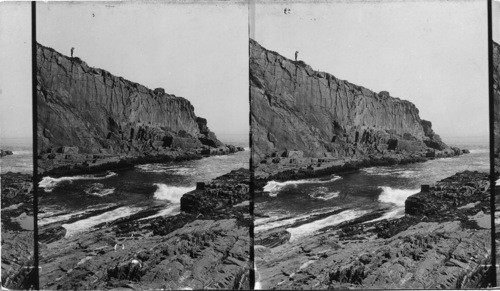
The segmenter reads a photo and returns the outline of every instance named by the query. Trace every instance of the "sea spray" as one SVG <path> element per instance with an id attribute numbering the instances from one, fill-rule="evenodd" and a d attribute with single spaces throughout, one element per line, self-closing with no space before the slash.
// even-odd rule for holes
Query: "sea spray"
<path id="1" fill-rule="evenodd" d="M 158 200 L 167 200 L 175 204 L 180 204 L 180 200 L 183 194 L 192 191 L 196 189 L 194 186 L 190 187 L 171 186 L 164 184 L 160 183 L 156 183 L 153 185 L 157 186 L 157 189 L 154 194 L 154 198 Z"/>
<path id="2" fill-rule="evenodd" d="M 390 203 L 395 204 L 395 205 L 404 207 L 406 199 L 410 196 L 419 192 L 419 190 L 417 189 L 398 189 L 386 186 L 380 186 L 379 189 L 382 189 L 382 192 L 379 197 L 378 200 L 383 203 Z"/>

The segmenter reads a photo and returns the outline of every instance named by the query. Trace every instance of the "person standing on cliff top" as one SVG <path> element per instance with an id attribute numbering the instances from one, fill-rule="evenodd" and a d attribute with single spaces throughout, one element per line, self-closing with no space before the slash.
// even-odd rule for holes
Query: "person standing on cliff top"
<path id="1" fill-rule="evenodd" d="M 295 53 L 295 61 L 297 61 L 298 55 L 299 52 L 297 50 Z"/>
<path id="2" fill-rule="evenodd" d="M 71 57 L 73 57 L 74 47 L 72 47 L 71 50 Z"/>

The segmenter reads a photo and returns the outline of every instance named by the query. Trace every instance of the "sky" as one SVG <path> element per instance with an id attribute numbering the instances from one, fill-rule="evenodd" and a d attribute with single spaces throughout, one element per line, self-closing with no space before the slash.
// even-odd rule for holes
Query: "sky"
<path id="1" fill-rule="evenodd" d="M 194 106 L 196 115 L 207 119 L 209 128 L 217 134 L 249 134 L 248 63 L 248 11 L 246 2 L 223 3 L 212 0 L 213 4 L 182 4 L 153 2 L 101 3 L 37 3 L 37 41 L 66 55 L 70 54 L 71 47 L 75 47 L 74 55 L 80 58 L 90 66 L 104 69 L 113 74 L 144 85 L 151 89 L 162 87 L 168 93 L 188 99 Z"/>
<path id="2" fill-rule="evenodd" d="M 0 75 L 0 138 L 28 138 L 32 137 L 32 92 L 31 69 L 31 4 L 28 2 L 19 3 L 5 2 L 0 2 L 0 68 L 2 68 Z"/>
<path id="3" fill-rule="evenodd" d="M 420 118 L 432 121 L 434 131 L 446 141 L 446 137 L 480 137 L 488 138 L 488 86 L 487 11 L 486 1 L 471 1 L 359 1 L 355 2 L 337 1 L 326 3 L 304 4 L 299 2 L 272 4 L 262 2 L 255 4 L 255 21 L 250 34 L 263 46 L 292 59 L 295 51 L 299 51 L 299 59 L 311 65 L 313 69 L 330 73 L 339 78 L 375 91 L 388 91 L 393 96 L 413 102 L 420 111 Z M 284 14 L 284 7 L 291 9 L 289 14 Z"/>

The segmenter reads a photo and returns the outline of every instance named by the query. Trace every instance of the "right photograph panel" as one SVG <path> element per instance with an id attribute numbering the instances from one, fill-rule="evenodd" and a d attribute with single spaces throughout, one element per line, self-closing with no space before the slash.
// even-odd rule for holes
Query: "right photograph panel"
<path id="1" fill-rule="evenodd" d="M 491 286 L 491 222 L 489 179 L 488 60 L 487 3 L 483 1 L 435 1 L 356 3 L 337 2 L 308 4 L 296 2 L 268 2 L 251 5 L 250 76 L 252 160 L 255 177 L 255 289 L 309 289 L 362 288 L 441 289 L 482 288 Z"/>

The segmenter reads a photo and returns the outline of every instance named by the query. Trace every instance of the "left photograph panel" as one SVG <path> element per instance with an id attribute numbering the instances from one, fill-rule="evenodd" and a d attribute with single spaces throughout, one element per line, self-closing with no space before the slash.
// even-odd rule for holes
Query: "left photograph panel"
<path id="1" fill-rule="evenodd" d="M 251 237 L 249 152 L 248 49 L 247 2 L 210 1 L 198 3 L 37 3 L 36 67 L 37 101 L 38 216 L 40 289 L 95 290 L 120 288 L 147 289 L 249 289 Z"/>
<path id="2" fill-rule="evenodd" d="M 0 164 L 1 186 L 1 275 L 2 289 L 34 289 L 36 285 L 36 273 L 34 267 L 34 233 L 33 180 L 32 93 L 32 67 L 31 6 L 29 2 L 8 3 L 3 1 L 0 5 L 0 64 L 2 71 L 0 75 Z"/>

